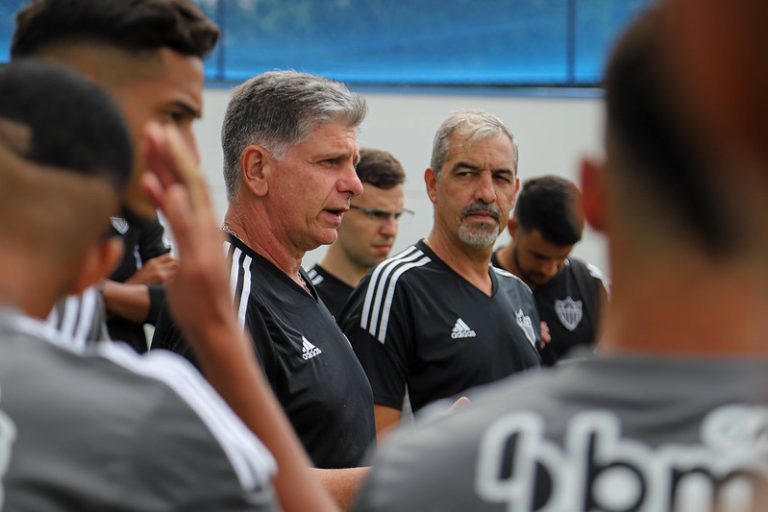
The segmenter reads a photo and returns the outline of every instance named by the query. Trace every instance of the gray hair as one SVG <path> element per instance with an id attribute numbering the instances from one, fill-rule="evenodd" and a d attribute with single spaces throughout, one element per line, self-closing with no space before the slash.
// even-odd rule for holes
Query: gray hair
<path id="1" fill-rule="evenodd" d="M 514 136 L 499 118 L 485 111 L 476 109 L 466 109 L 452 112 L 449 116 L 440 126 L 434 137 L 432 154 L 430 166 L 438 176 L 448 157 L 450 136 L 457 130 L 464 135 L 463 143 L 470 144 L 492 136 L 503 134 L 509 139 L 513 146 L 515 155 L 514 171 L 516 175 L 519 156 L 517 141 Z"/>
<path id="2" fill-rule="evenodd" d="M 264 147 L 277 158 L 282 158 L 289 148 L 305 140 L 316 125 L 331 122 L 339 122 L 354 128 L 360 125 L 366 115 L 366 103 L 362 96 L 350 92 L 344 84 L 313 75 L 289 71 L 277 71 L 264 73 L 250 79 L 236 89 L 226 111 L 221 135 L 224 158 L 224 177 L 228 199 L 234 199 L 239 183 L 241 153 L 249 145 L 255 144 Z"/>

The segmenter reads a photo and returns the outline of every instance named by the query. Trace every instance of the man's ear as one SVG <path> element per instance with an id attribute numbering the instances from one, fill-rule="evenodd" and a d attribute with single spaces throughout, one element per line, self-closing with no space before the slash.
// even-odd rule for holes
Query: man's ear
<path id="1" fill-rule="evenodd" d="M 510 235 L 514 240 L 516 234 L 519 227 L 519 224 L 517 220 L 516 220 L 514 216 L 510 217 L 507 223 L 507 228 Z"/>
<path id="2" fill-rule="evenodd" d="M 581 162 L 580 170 L 582 199 L 585 217 L 590 226 L 601 233 L 605 231 L 605 198 L 604 165 L 590 159 L 584 158 Z"/>
<path id="3" fill-rule="evenodd" d="M 268 178 L 273 166 L 273 159 L 271 154 L 263 147 L 256 145 L 249 145 L 241 153 L 240 165 L 241 173 L 245 186 L 254 194 L 260 197 L 264 196 L 268 193 L 269 183 Z"/>
<path id="4" fill-rule="evenodd" d="M 437 200 L 437 192 L 438 178 L 436 172 L 430 167 L 425 170 L 424 175 L 424 179 L 430 201 L 434 204 Z"/>
<path id="5" fill-rule="evenodd" d="M 78 295 L 82 293 L 85 289 L 98 283 L 109 276 L 116 267 L 120 260 L 123 254 L 124 248 L 122 240 L 118 237 L 110 237 L 110 238 L 93 243 L 87 251 L 85 256 L 72 284 L 72 288 L 66 293 Z"/>

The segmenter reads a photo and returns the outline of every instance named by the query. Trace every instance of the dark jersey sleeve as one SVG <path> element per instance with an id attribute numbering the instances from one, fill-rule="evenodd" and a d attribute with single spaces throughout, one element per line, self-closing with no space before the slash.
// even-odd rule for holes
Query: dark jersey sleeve
<path id="1" fill-rule="evenodd" d="M 355 290 L 348 300 L 339 323 L 350 342 L 371 384 L 375 404 L 401 410 L 407 384 L 413 348 L 412 331 L 413 314 L 407 305 L 408 298 L 401 281 L 395 289 L 390 302 L 383 293 L 380 301 L 376 300 L 376 290 L 371 288 L 370 273 Z"/>
<path id="2" fill-rule="evenodd" d="M 151 221 L 145 224 L 140 237 L 138 248 L 142 261 L 147 261 L 170 252 L 171 248 L 164 235 L 164 228 L 157 217 Z M 150 300 L 149 308 L 145 323 L 156 324 L 160 310 L 165 301 L 165 287 L 162 285 L 148 285 L 149 298 Z"/>
<path id="3" fill-rule="evenodd" d="M 149 307 L 145 322 L 154 325 L 156 324 L 161 310 L 165 302 L 165 287 L 162 285 L 154 284 L 152 285 L 147 285 L 149 296 Z"/>
<path id="4" fill-rule="evenodd" d="M 165 231 L 157 216 L 154 219 L 143 224 L 138 246 L 140 255 L 143 261 L 147 261 L 154 258 L 170 252 L 171 248 L 164 235 Z"/>
<path id="5" fill-rule="evenodd" d="M 153 350 L 167 350 L 175 353 L 183 357 L 199 369 L 199 365 L 192 350 L 174 320 L 167 303 L 160 308 L 150 349 Z"/>
<path id="6" fill-rule="evenodd" d="M 152 340 L 151 350 L 167 350 L 182 356 L 199 369 L 199 363 L 192 348 L 187 341 L 183 333 L 176 323 L 168 306 L 164 304 L 160 311 Z M 273 382 L 274 374 L 273 368 L 274 360 L 273 348 L 270 342 L 270 332 L 258 306 L 252 305 L 248 310 L 246 334 L 250 334 L 259 363 L 269 382 Z"/>

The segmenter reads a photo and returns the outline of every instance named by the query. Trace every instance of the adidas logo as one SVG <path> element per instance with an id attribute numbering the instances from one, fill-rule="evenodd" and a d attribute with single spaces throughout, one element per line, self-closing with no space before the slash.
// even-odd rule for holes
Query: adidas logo
<path id="1" fill-rule="evenodd" d="M 306 360 L 310 359 L 322 353 L 321 349 L 316 347 L 305 338 L 307 337 L 302 336 L 303 349 L 302 352 L 302 359 Z"/>
<path id="2" fill-rule="evenodd" d="M 456 322 L 452 330 L 451 337 L 453 339 L 460 339 L 476 337 L 475 331 L 470 328 L 460 317 Z"/>

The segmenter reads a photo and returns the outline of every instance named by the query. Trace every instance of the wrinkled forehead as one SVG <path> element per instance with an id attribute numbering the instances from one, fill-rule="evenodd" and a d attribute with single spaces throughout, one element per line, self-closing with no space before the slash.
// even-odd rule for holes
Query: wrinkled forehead
<path id="1" fill-rule="evenodd" d="M 498 128 L 484 126 L 471 129 L 462 129 L 460 127 L 453 131 L 448 140 L 447 153 L 448 161 L 460 155 L 471 156 L 475 154 L 479 156 L 490 148 L 506 152 L 507 149 L 511 150 L 514 167 L 515 171 L 517 167 L 518 153 L 516 142 L 503 131 Z"/>

